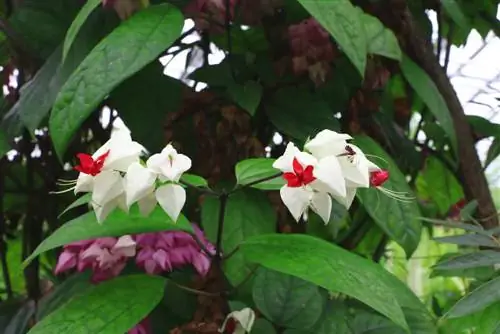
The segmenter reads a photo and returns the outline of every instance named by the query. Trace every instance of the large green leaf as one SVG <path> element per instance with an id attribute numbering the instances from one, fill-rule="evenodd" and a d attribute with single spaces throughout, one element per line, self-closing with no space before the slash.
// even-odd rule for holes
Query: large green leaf
<path id="1" fill-rule="evenodd" d="M 464 234 L 460 235 L 456 235 L 434 238 L 433 240 L 440 243 L 449 243 L 458 245 L 462 246 L 483 247 L 489 247 L 500 248 L 500 242 L 494 238 L 490 236 L 479 234 Z"/>
<path id="2" fill-rule="evenodd" d="M 359 189 L 357 193 L 357 197 L 363 204 L 368 213 L 382 230 L 399 244 L 403 247 L 408 257 L 410 257 L 417 247 L 421 236 L 421 224 L 419 220 L 420 214 L 418 206 L 416 202 L 412 201 L 408 203 L 389 197 L 375 189 Z M 389 171 L 390 179 L 382 186 L 389 190 L 399 192 L 406 192 L 409 196 L 413 193 L 408 185 L 405 177 L 391 158 L 377 143 L 367 136 L 359 136 L 355 138 L 355 144 L 359 146 L 365 153 L 382 158 L 373 162 L 382 167 L 382 166 Z"/>
<path id="3" fill-rule="evenodd" d="M 462 298 L 449 310 L 445 316 L 447 318 L 455 318 L 464 316 L 481 311 L 496 302 L 500 301 L 500 277 L 498 277 L 480 286 Z"/>
<path id="4" fill-rule="evenodd" d="M 265 194 L 257 190 L 251 189 L 245 189 L 239 191 L 228 198 L 224 218 L 224 227 L 222 237 L 222 249 L 225 254 L 232 252 L 242 242 L 253 236 L 274 232 L 276 219 L 275 213 L 270 203 Z M 202 225 L 208 238 L 215 244 L 217 238 L 219 215 L 220 208 L 218 199 L 214 197 L 206 197 L 202 207 Z M 228 278 L 232 284 L 239 284 L 252 273 L 253 267 L 246 262 L 241 253 L 237 252 L 224 262 L 224 270 Z"/>
<path id="5" fill-rule="evenodd" d="M 299 140 L 304 140 L 320 131 L 322 129 L 326 129 L 339 130 L 339 123 L 334 117 L 334 113 L 325 101 L 318 95 L 314 95 L 303 89 L 292 87 L 279 89 L 271 99 L 266 107 L 267 114 L 271 122 L 283 133 Z"/>
<path id="6" fill-rule="evenodd" d="M 460 255 L 455 257 L 448 258 L 440 262 L 434 267 L 438 270 L 449 270 L 464 269 L 482 267 L 488 266 L 492 266 L 496 264 L 500 264 L 500 252 L 492 250 L 481 250 L 473 253 Z"/>
<path id="7" fill-rule="evenodd" d="M 181 214 L 176 222 L 173 222 L 165 212 L 158 205 L 155 209 L 147 218 L 140 213 L 137 206 L 133 206 L 128 214 L 118 209 L 111 213 L 103 223 L 99 224 L 96 219 L 95 212 L 91 211 L 75 219 L 68 222 L 63 225 L 43 241 L 25 261 L 25 265 L 42 253 L 54 248 L 59 247 L 72 242 L 83 240 L 94 239 L 100 237 L 115 237 L 128 234 L 132 234 L 173 230 L 180 230 L 188 232 L 193 232 L 192 228 L 188 220 Z"/>
<path id="8" fill-rule="evenodd" d="M 156 61 L 150 64 L 120 85 L 111 95 L 111 105 L 117 109 L 120 116 L 130 130 L 134 139 L 141 143 L 151 152 L 157 152 L 161 150 L 165 144 L 165 139 L 164 128 L 160 125 L 165 122 L 168 113 L 177 111 L 182 97 L 182 89 L 184 85 L 179 81 L 163 74 L 163 67 L 160 62 Z"/>
<path id="9" fill-rule="evenodd" d="M 240 245 L 240 251 L 247 260 L 260 264 L 268 268 L 301 278 L 320 286 L 330 291 L 343 293 L 359 300 L 386 316 L 402 327 L 407 329 L 407 324 L 393 288 L 390 283 L 392 276 L 377 264 L 356 255 L 335 245 L 308 235 L 296 234 L 275 234 L 256 236 L 248 239 Z"/>
<path id="10" fill-rule="evenodd" d="M 367 49 L 368 53 L 380 55 L 389 58 L 401 61 L 402 57 L 402 52 L 397 39 L 392 30 L 386 28 L 378 18 L 360 11 L 361 19 L 365 29 L 367 44 Z"/>
<path id="11" fill-rule="evenodd" d="M 83 122 L 109 93 L 123 81 L 134 74 L 161 54 L 180 34 L 183 24 L 183 17 L 179 10 L 169 4 L 153 5 L 140 11 L 124 22 L 95 47 L 66 82 L 56 99 L 50 118 L 49 127 L 57 154 L 61 157 L 74 134 Z"/>
<path id="12" fill-rule="evenodd" d="M 73 43 L 81 28 L 91 13 L 101 4 L 101 0 L 88 0 L 81 9 L 73 21 L 66 34 L 63 46 L 62 55 L 62 61 L 64 62 L 69 51 Z"/>
<path id="13" fill-rule="evenodd" d="M 83 293 L 70 300 L 64 305 L 38 323 L 30 330 L 29 334 L 68 333 L 79 334 L 123 334 L 133 327 L 149 314 L 162 299 L 166 282 L 166 279 L 158 276 L 140 275 L 133 275 L 119 277 L 90 288 Z"/>
<path id="14" fill-rule="evenodd" d="M 255 278 L 253 286 L 253 299 L 257 307 L 267 318 L 277 325 L 289 328 L 304 329 L 310 328 L 317 322 L 323 311 L 325 299 L 321 294 L 318 287 L 311 283 L 296 277 L 264 268 L 260 268 Z"/>
<path id="15" fill-rule="evenodd" d="M 457 151 L 457 142 L 455 130 L 451 114 L 443 97 L 435 84 L 426 72 L 425 72 L 407 56 L 403 56 L 403 59 L 401 63 L 401 69 L 403 74 L 410 85 L 420 97 L 440 124 L 443 129 L 446 133 L 453 149 Z"/>
<path id="16" fill-rule="evenodd" d="M 329 300 L 326 304 L 324 308 L 323 312 L 317 322 L 312 329 L 306 330 L 308 331 L 303 330 L 291 329 L 285 331 L 284 334 L 329 334 L 333 333 L 338 334 L 354 334 L 351 330 L 348 325 L 348 310 L 346 306 L 342 303 L 338 301 L 334 300 Z"/>
<path id="17" fill-rule="evenodd" d="M 363 24 L 358 10 L 353 6 L 349 0 L 298 0 L 306 10 L 310 12 L 313 17 L 331 34 L 342 50 L 356 67 L 363 78 L 365 72 L 367 48 L 367 40 Z"/>
<path id="18" fill-rule="evenodd" d="M 255 81 L 249 81 L 244 84 L 233 83 L 229 85 L 228 89 L 228 93 L 233 100 L 235 102 L 252 116 L 254 115 L 260 103 L 262 97 L 263 89 L 259 83 Z"/>
<path id="19" fill-rule="evenodd" d="M 236 177 L 238 185 L 246 185 L 263 179 L 272 177 L 280 174 L 279 171 L 272 166 L 275 160 L 276 159 L 262 158 L 252 158 L 241 161 L 236 165 L 235 170 Z M 264 190 L 279 190 L 285 183 L 283 178 L 279 176 L 253 185 L 252 187 Z"/>

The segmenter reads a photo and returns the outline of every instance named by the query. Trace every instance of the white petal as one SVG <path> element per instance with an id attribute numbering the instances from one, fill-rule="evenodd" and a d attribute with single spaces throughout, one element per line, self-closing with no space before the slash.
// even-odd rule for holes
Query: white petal
<path id="1" fill-rule="evenodd" d="M 129 208 L 126 203 L 126 196 L 125 192 L 124 192 L 115 199 L 116 202 L 118 207 L 122 210 L 127 213 L 129 212 Z"/>
<path id="2" fill-rule="evenodd" d="M 308 153 L 304 152 L 298 152 L 296 155 L 297 160 L 305 167 L 310 165 L 315 166 L 318 162 L 318 160 L 312 155 Z"/>
<path id="3" fill-rule="evenodd" d="M 130 235 L 124 235 L 118 239 L 115 245 L 113 246 L 112 251 L 115 252 L 119 252 L 124 255 L 130 257 L 134 256 L 136 253 L 136 242 L 132 239 Z"/>
<path id="4" fill-rule="evenodd" d="M 313 196 L 312 197 L 311 205 L 311 209 L 319 215 L 323 220 L 325 224 L 328 224 L 330 218 L 332 207 L 332 200 L 330 196 L 326 193 L 323 193 L 315 192 Z"/>
<path id="5" fill-rule="evenodd" d="M 168 184 L 160 187 L 156 190 L 156 198 L 158 202 L 163 209 L 170 217 L 175 223 L 185 203 L 186 199 L 186 193 L 183 187 L 179 185 L 175 184 Z"/>
<path id="6" fill-rule="evenodd" d="M 92 202 L 98 205 L 103 205 L 115 199 L 124 192 L 124 187 L 122 178 L 119 172 L 113 171 L 107 170 L 109 171 L 103 171 L 97 175 L 94 179 L 94 186 L 92 194 Z"/>
<path id="7" fill-rule="evenodd" d="M 349 183 L 354 185 L 357 187 L 369 187 L 369 167 L 371 163 L 369 161 L 364 154 L 361 149 L 354 145 L 350 144 L 350 148 L 355 152 L 354 158 L 352 162 L 346 157 L 340 157 L 339 159 L 342 169 L 343 174 L 346 180 L 350 181 Z"/>
<path id="8" fill-rule="evenodd" d="M 346 190 L 346 195 L 345 197 L 333 196 L 335 200 L 336 200 L 347 209 L 349 209 L 354 201 L 357 189 L 356 187 L 347 187 Z"/>
<path id="9" fill-rule="evenodd" d="M 300 150 L 291 142 L 289 142 L 283 155 L 278 158 L 273 164 L 273 168 L 279 169 L 283 172 L 293 172 L 293 159 L 295 158 L 296 154 L 300 153 Z"/>
<path id="10" fill-rule="evenodd" d="M 307 209 L 310 203 L 313 192 L 302 187 L 289 187 L 285 185 L 280 190 L 280 194 L 283 202 L 297 222 L 299 221 L 301 217 Z"/>
<path id="11" fill-rule="evenodd" d="M 130 136 L 120 135 L 116 135 L 110 139 L 109 148 L 110 152 L 104 163 L 103 169 L 109 169 L 121 171 L 126 172 L 129 166 L 133 163 L 138 162 L 141 154 L 144 149 L 140 144 L 136 142 L 131 140 Z"/>
<path id="12" fill-rule="evenodd" d="M 172 164 L 172 168 L 174 172 L 171 181 L 178 182 L 183 173 L 190 169 L 192 165 L 191 159 L 185 155 L 181 154 L 177 154 L 173 159 Z"/>
<path id="13" fill-rule="evenodd" d="M 317 179 L 310 184 L 315 190 L 322 192 L 327 192 L 335 196 L 346 197 L 346 188 L 345 181 L 340 164 L 337 157 L 333 156 L 327 156 L 329 157 L 322 158 L 315 167 L 313 171 L 313 174 Z"/>
<path id="14" fill-rule="evenodd" d="M 372 162 L 368 160 L 368 166 L 369 172 L 377 171 L 381 170 L 381 168 Z"/>
<path id="15" fill-rule="evenodd" d="M 164 163 L 165 164 L 169 163 L 168 158 L 168 156 L 165 156 L 160 153 L 158 153 L 151 156 L 150 156 L 146 163 L 147 168 L 148 168 L 158 174 L 162 173 L 161 167 Z"/>
<path id="16" fill-rule="evenodd" d="M 142 215 L 147 217 L 148 216 L 149 216 L 156 206 L 157 202 L 156 198 L 154 193 L 152 192 L 138 201 L 139 208 Z"/>
<path id="17" fill-rule="evenodd" d="M 330 155 L 334 155 L 336 156 L 340 154 L 345 150 L 345 146 L 348 145 L 346 141 L 352 139 L 351 135 L 336 132 L 331 130 L 325 129 L 320 132 L 311 140 L 305 144 L 304 148 L 313 154 L 316 158 L 323 158 Z"/>
<path id="18" fill-rule="evenodd" d="M 178 154 L 176 150 L 169 144 L 164 148 L 160 154 L 156 154 L 150 157 L 147 162 L 147 167 L 157 173 L 162 175 L 161 179 L 176 182 L 178 181 L 183 173 L 191 168 L 191 159 L 185 155 L 181 154 Z"/>
<path id="19" fill-rule="evenodd" d="M 135 162 L 129 166 L 125 177 L 126 193 L 126 201 L 128 208 L 134 203 L 147 196 L 153 192 L 156 179 L 156 174 L 149 169 L 143 166 L 139 162 Z"/>
<path id="20" fill-rule="evenodd" d="M 77 179 L 77 182 L 74 191 L 75 195 L 76 194 L 80 192 L 91 192 L 93 188 L 94 184 L 94 177 L 88 174 L 83 173 L 79 173 L 79 175 Z"/>
<path id="21" fill-rule="evenodd" d="M 111 212 L 116 208 L 118 204 L 117 201 L 112 200 L 108 202 L 103 205 L 93 202 L 91 203 L 97 218 L 98 223 L 103 223 L 104 221 Z"/>
<path id="22" fill-rule="evenodd" d="M 243 330 L 241 333 L 247 333 L 251 332 L 251 330 L 255 321 L 255 312 L 250 308 L 244 308 L 243 310 L 231 312 L 228 316 L 227 319 L 231 318 L 235 319 L 237 323 L 242 327 L 236 329 L 235 334 L 240 333 L 237 329 Z"/>

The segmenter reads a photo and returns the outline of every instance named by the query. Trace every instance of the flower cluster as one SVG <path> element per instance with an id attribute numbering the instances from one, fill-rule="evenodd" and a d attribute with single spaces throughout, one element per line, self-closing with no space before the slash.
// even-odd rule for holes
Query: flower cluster
<path id="1" fill-rule="evenodd" d="M 129 133 L 120 132 L 115 135 L 92 155 L 81 153 L 77 155 L 81 163 L 74 168 L 80 172 L 73 189 L 75 193 L 84 192 L 92 192 L 91 204 L 96 214 L 98 222 L 102 223 L 117 206 L 127 212 L 136 201 L 143 216 L 149 215 L 158 203 L 170 217 L 174 221 L 176 221 L 186 201 L 186 194 L 184 189 L 179 183 L 181 177 L 184 172 L 191 168 L 191 161 L 187 156 L 180 154 L 169 144 L 160 153 L 152 155 L 145 163 L 139 160 L 144 151 L 143 146 L 132 140 Z"/>
<path id="2" fill-rule="evenodd" d="M 313 18 L 309 18 L 289 27 L 288 32 L 289 42 L 292 54 L 293 71 L 297 74 L 308 73 L 311 80 L 317 84 L 323 83 L 330 69 L 330 63 L 335 59 L 335 51 L 333 45 L 330 40 L 330 34 Z"/>
<path id="3" fill-rule="evenodd" d="M 180 231 L 168 231 L 140 234 L 132 236 L 126 235 L 119 238 L 109 237 L 74 242 L 64 246 L 63 251 L 60 255 L 55 270 L 56 274 L 75 269 L 80 272 L 90 268 L 92 272 L 92 282 L 97 283 L 118 276 L 124 268 L 128 260 L 134 257 L 137 266 L 149 274 L 157 274 L 172 271 L 190 264 L 202 277 L 207 274 L 211 264 L 210 257 L 215 254 L 215 248 L 206 238 L 203 233 L 196 225 L 192 224 L 197 240 L 188 233 Z"/>
<path id="4" fill-rule="evenodd" d="M 305 144 L 304 151 L 299 150 L 292 142 L 288 144 L 283 155 L 274 162 L 273 167 L 282 171 L 286 183 L 280 190 L 281 199 L 297 222 L 302 218 L 307 219 L 307 214 L 309 207 L 322 218 L 325 223 L 329 222 L 332 206 L 332 197 L 347 208 L 351 206 L 358 188 L 376 187 L 381 189 L 382 184 L 389 179 L 389 172 L 382 169 L 369 160 L 359 147 L 346 142 L 353 138 L 348 135 L 329 130 L 323 130 Z"/>

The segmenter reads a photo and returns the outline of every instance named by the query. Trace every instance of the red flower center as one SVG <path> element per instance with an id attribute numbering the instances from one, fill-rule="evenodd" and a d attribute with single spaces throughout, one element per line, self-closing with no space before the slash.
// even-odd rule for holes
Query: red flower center
<path id="1" fill-rule="evenodd" d="M 233 334 L 235 332 L 237 323 L 236 322 L 234 318 L 229 318 L 226 323 L 225 330 L 224 332 L 228 334 Z"/>
<path id="2" fill-rule="evenodd" d="M 299 187 L 308 184 L 312 182 L 316 179 L 313 175 L 313 170 L 314 168 L 311 164 L 304 169 L 300 162 L 294 157 L 293 164 L 293 168 L 294 172 L 287 172 L 283 174 L 283 178 L 287 181 L 287 185 L 290 187 Z"/>
<path id="3" fill-rule="evenodd" d="M 103 154 L 99 156 L 94 160 L 91 155 L 86 154 L 82 153 L 77 154 L 77 157 L 80 161 L 80 165 L 75 166 L 74 169 L 82 173 L 91 175 L 95 176 L 101 172 L 104 163 L 110 152 L 109 150 Z"/>
<path id="4" fill-rule="evenodd" d="M 375 187 L 379 187 L 389 179 L 389 172 L 386 170 L 378 170 L 370 173 L 370 186 Z"/>

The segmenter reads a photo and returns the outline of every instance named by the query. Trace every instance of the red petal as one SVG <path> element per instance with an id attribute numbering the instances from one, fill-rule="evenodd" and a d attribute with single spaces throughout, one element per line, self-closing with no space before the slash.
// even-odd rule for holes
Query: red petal
<path id="1" fill-rule="evenodd" d="M 293 164 L 293 169 L 296 175 L 301 176 L 303 172 L 303 167 L 299 161 L 295 158 L 294 157 Z"/>
<path id="2" fill-rule="evenodd" d="M 77 153 L 77 158 L 78 158 L 83 169 L 91 168 L 91 167 L 94 163 L 92 156 L 84 153 L 79 153 L 78 155 Z"/>
<path id="3" fill-rule="evenodd" d="M 283 174 L 283 178 L 287 181 L 287 185 L 290 187 L 300 187 L 301 185 L 301 181 L 299 177 L 295 174 L 290 172 L 287 172 Z"/>
<path id="4" fill-rule="evenodd" d="M 229 334 L 233 334 L 235 332 L 236 328 L 236 322 L 234 318 L 229 318 L 226 323 L 225 330 L 224 332 Z"/>
<path id="5" fill-rule="evenodd" d="M 380 171 L 375 171 L 370 173 L 370 185 L 373 187 L 379 187 L 389 179 L 389 172 L 386 170 L 378 170 Z"/>
<path id="6" fill-rule="evenodd" d="M 302 176 L 303 183 L 306 185 L 312 182 L 316 179 L 313 174 L 314 167 L 310 165 L 305 168 L 305 169 Z"/>

